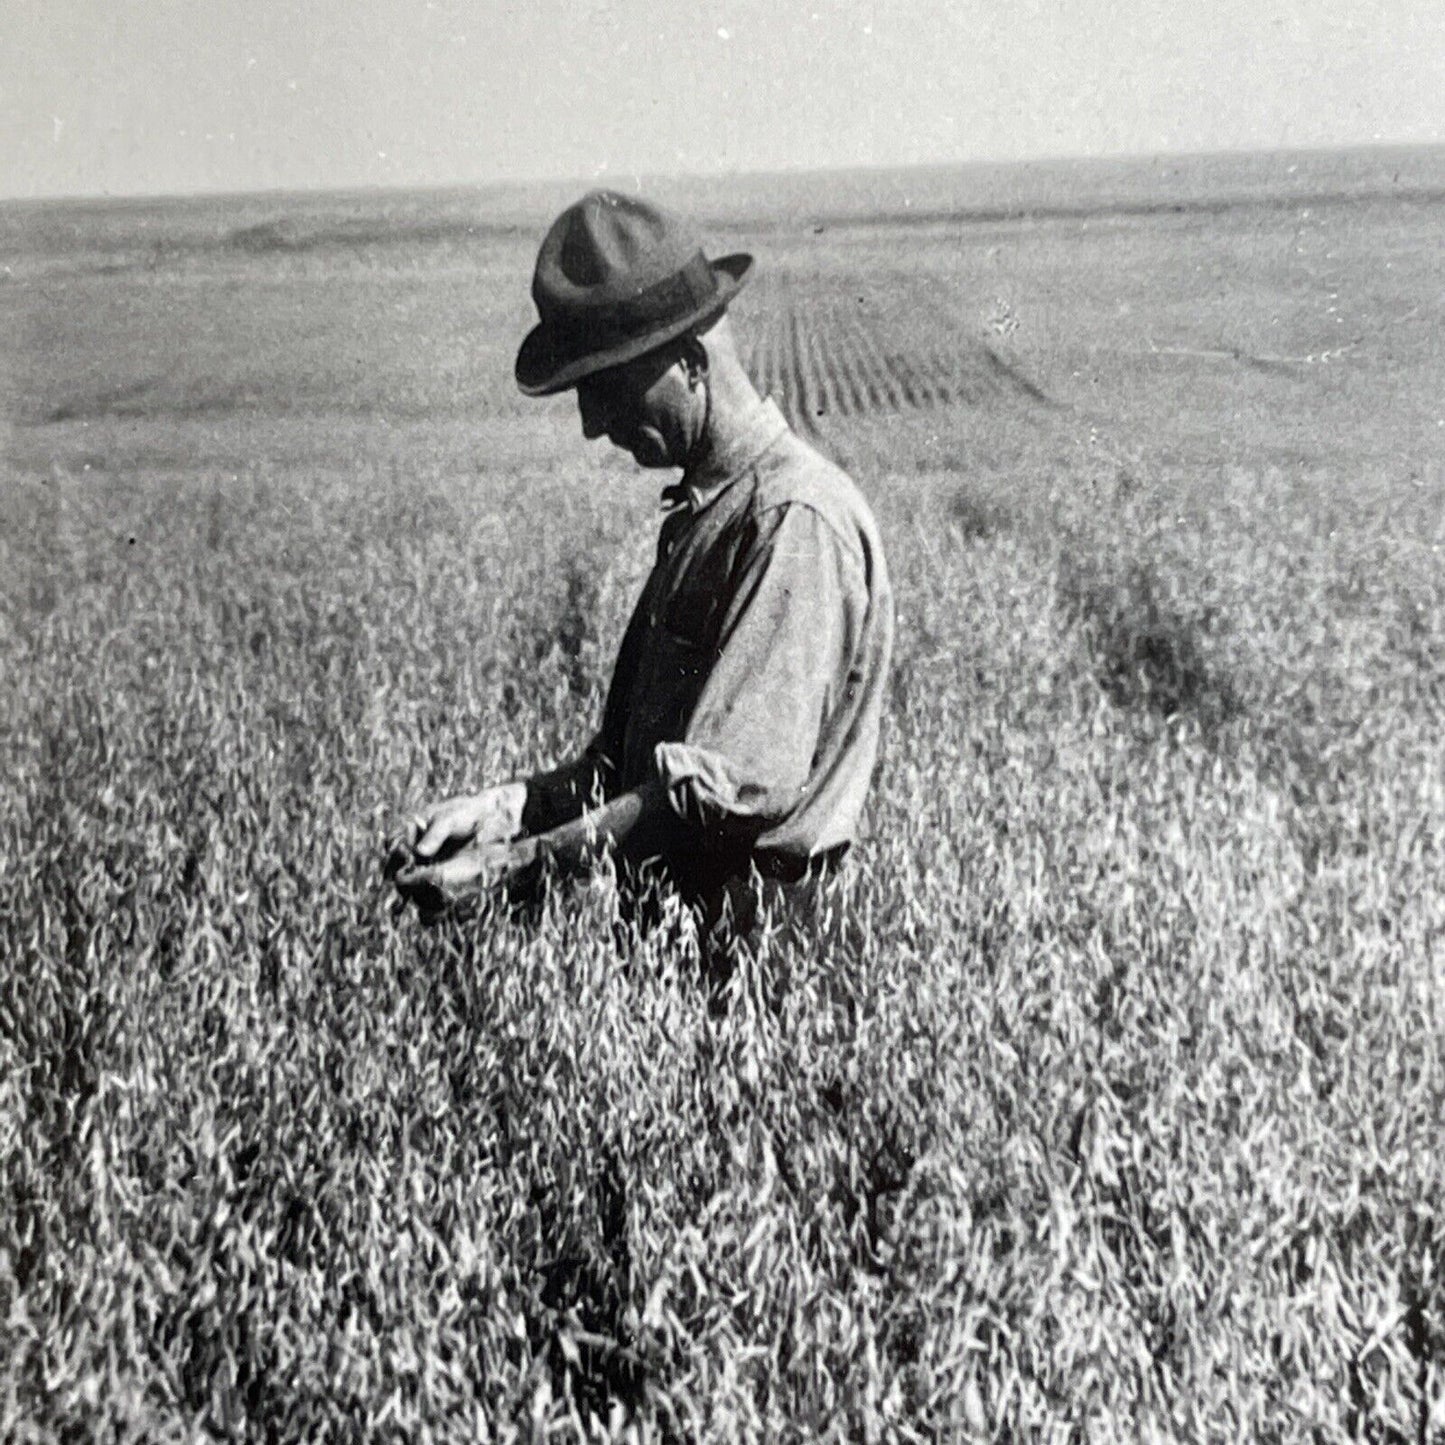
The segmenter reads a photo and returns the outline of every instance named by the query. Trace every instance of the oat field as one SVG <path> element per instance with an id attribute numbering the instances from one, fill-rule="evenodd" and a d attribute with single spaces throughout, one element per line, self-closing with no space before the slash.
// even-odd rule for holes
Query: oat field
<path id="1" fill-rule="evenodd" d="M 899 597 L 899 643 L 868 837 L 833 892 L 818 946 L 769 945 L 722 1017 L 709 1013 L 684 936 L 614 945 L 609 878 L 551 898 L 539 920 L 486 917 L 430 930 L 393 909 L 380 878 L 381 841 L 409 807 L 554 760 L 585 741 L 656 532 L 658 477 L 584 442 L 568 398 L 526 403 L 510 384 L 536 242 L 565 189 L 0 206 L 0 1438 L 17 1441 L 1445 1441 L 1445 325 L 1445 152 L 1370 152 L 661 183 L 652 190 L 699 216 L 714 251 L 753 250 L 759 274 L 735 310 L 754 375 L 804 433 L 854 473 L 878 511 Z"/>

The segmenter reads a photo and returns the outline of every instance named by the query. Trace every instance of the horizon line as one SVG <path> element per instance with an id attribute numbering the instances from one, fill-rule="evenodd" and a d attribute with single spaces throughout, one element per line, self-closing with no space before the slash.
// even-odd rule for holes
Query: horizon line
<path id="1" fill-rule="evenodd" d="M 816 176 L 932 172 L 976 169 L 1004 169 L 1063 164 L 1078 165 L 1204 160 L 1223 157 L 1312 155 L 1379 151 L 1445 151 L 1445 140 L 1369 140 L 1340 143 L 1309 143 L 1273 146 L 1240 145 L 1206 149 L 1143 151 L 1126 150 L 1086 153 L 1049 152 L 1023 157 L 965 159 L 721 169 L 710 171 L 617 171 L 617 176 L 662 183 L 692 183 L 725 180 L 748 181 Z M 0 195 L 0 207 L 33 207 L 76 205 L 141 205 L 171 202 L 237 200 L 276 197 L 363 196 L 416 193 L 505 191 L 579 186 L 588 190 L 609 184 L 608 176 L 557 176 L 498 177 L 482 180 L 419 181 L 415 183 L 211 188 L 177 191 L 72 192 L 22 196 Z"/>

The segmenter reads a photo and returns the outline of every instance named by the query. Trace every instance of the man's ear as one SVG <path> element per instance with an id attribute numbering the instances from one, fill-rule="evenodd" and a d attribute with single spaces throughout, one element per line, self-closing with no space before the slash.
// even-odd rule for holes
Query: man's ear
<path id="1" fill-rule="evenodd" d="M 685 339 L 681 357 L 690 387 L 694 386 L 700 378 L 707 374 L 709 367 L 709 360 L 706 347 L 696 335 L 690 335 Z"/>

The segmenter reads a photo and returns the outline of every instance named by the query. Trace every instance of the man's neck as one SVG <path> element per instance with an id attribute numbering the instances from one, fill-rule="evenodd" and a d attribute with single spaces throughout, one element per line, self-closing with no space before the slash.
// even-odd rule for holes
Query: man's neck
<path id="1" fill-rule="evenodd" d="M 706 422 L 684 470 L 682 488 L 706 492 L 726 480 L 761 450 L 769 438 L 772 417 L 764 400 L 749 388 L 745 391 L 715 391 L 710 388 Z"/>

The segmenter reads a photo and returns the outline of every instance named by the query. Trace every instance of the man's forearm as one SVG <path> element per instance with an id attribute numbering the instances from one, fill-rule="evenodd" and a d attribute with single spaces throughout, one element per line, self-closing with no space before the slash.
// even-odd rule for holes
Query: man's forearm
<path id="1" fill-rule="evenodd" d="M 654 781 L 622 794 L 571 821 L 536 836 L 537 853 L 562 872 L 586 872 L 604 852 L 619 848 L 640 859 L 658 853 L 676 822 L 662 784 Z"/>
<path id="2" fill-rule="evenodd" d="M 559 827 L 519 839 L 512 827 L 495 827 L 484 840 L 474 840 L 462 847 L 422 853 L 406 850 L 389 863 L 389 873 L 404 896 L 413 899 L 425 913 L 434 916 L 448 904 L 472 898 L 499 885 L 529 877 L 535 864 L 566 874 L 586 873 L 608 850 L 622 849 L 638 860 L 660 853 L 674 820 L 662 782 L 651 782 L 637 790 L 629 791 Z M 500 818 L 525 792 L 525 784 L 513 782 L 489 791 Z M 463 798 L 453 803 L 476 804 L 476 798 Z"/>
<path id="3" fill-rule="evenodd" d="M 603 760 L 589 752 L 568 763 L 534 775 L 525 781 L 525 798 L 520 815 L 522 831 L 527 835 L 538 835 L 576 820 L 606 792 L 607 766 Z"/>

